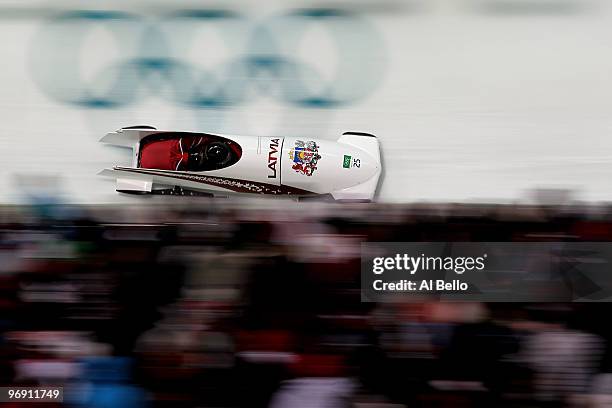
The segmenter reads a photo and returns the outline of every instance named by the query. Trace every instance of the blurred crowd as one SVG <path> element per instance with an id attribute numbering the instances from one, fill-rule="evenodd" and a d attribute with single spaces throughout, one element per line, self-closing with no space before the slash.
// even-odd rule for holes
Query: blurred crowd
<path id="1" fill-rule="evenodd" d="M 65 402 L 45 406 L 88 407 L 385 408 L 418 407 L 612 407 L 612 329 L 606 320 L 612 310 L 608 303 L 536 304 L 506 303 L 362 303 L 360 296 L 360 244 L 365 241 L 394 242 L 425 241 L 612 241 L 612 206 L 427 205 L 331 204 L 322 203 L 241 205 L 203 199 L 136 206 L 33 206 L 0 207 L 0 385 L 63 385 Z M 6 406 L 31 406 L 17 401 Z"/>

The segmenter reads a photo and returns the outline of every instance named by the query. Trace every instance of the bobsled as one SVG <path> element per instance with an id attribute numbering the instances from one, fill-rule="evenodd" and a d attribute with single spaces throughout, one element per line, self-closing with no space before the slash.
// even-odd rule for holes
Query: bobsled
<path id="1" fill-rule="evenodd" d="M 258 136 L 243 136 L 193 132 L 160 130 L 147 126 L 131 126 L 106 134 L 100 141 L 106 144 L 120 146 L 132 149 L 131 166 L 116 166 L 102 170 L 101 175 L 116 179 L 116 191 L 121 193 L 138 194 L 197 195 L 225 196 L 231 193 L 242 193 L 302 197 L 331 196 L 334 200 L 370 201 L 374 198 L 381 172 L 381 162 L 379 142 L 375 135 L 359 132 L 345 132 L 335 141 L 304 137 Z"/>

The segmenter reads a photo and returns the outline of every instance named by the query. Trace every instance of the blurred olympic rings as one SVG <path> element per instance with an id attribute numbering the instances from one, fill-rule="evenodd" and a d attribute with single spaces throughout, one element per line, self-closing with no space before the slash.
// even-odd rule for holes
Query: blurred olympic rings
<path id="1" fill-rule="evenodd" d="M 293 106 L 324 108 L 332 108 L 356 102 L 370 95 L 380 83 L 385 69 L 384 43 L 377 29 L 360 15 L 343 10 L 331 9 L 315 9 L 292 11 L 254 21 L 232 10 L 186 10 L 153 17 L 118 11 L 71 11 L 47 20 L 33 38 L 29 55 L 32 78 L 44 93 L 59 102 L 90 108 L 119 108 L 137 103 L 143 99 L 155 96 L 180 106 L 195 108 L 217 108 L 237 106 L 262 95 Z M 307 29 L 319 27 L 333 53 L 332 57 L 320 56 L 320 43 L 308 43 Z M 88 39 L 95 31 L 111 39 L 111 46 Z"/>

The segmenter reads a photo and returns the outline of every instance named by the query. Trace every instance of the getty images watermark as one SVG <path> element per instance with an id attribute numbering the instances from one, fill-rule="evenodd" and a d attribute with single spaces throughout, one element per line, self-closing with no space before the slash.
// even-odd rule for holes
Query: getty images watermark
<path id="1" fill-rule="evenodd" d="M 612 243 L 569 242 L 507 243 L 492 242 L 484 243 L 463 242 L 455 243 L 438 243 L 407 242 L 403 243 L 362 243 L 361 282 L 362 301 L 393 302 L 432 300 L 465 301 L 516 302 L 612 301 Z"/>
<path id="2" fill-rule="evenodd" d="M 375 257 L 372 262 L 372 272 L 377 276 L 389 271 L 403 271 L 411 276 L 420 271 L 440 271 L 453 272 L 459 275 L 472 270 L 481 271 L 485 269 L 486 253 L 480 256 L 427 256 L 422 253 L 418 256 L 411 256 L 405 253 L 387 257 Z M 469 283 L 455 279 L 449 282 L 443 279 L 425 279 L 417 280 L 401 279 L 397 281 L 387 282 L 381 278 L 373 281 L 373 288 L 378 291 L 459 291 L 465 291 L 469 289 Z"/>

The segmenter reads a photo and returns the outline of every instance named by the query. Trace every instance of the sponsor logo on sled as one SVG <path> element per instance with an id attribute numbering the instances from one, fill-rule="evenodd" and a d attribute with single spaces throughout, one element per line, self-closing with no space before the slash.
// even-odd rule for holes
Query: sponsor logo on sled
<path id="1" fill-rule="evenodd" d="M 343 162 L 343 168 L 350 168 L 351 160 L 351 156 L 349 155 L 344 155 Z"/>

